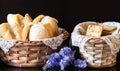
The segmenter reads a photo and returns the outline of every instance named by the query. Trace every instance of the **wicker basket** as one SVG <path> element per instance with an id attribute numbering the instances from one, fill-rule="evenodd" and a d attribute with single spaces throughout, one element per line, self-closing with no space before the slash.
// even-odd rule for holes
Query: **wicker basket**
<path id="1" fill-rule="evenodd" d="M 83 60 L 84 58 L 88 64 L 88 67 L 98 68 L 111 67 L 115 65 L 116 65 L 116 61 L 118 50 L 119 52 L 120 44 L 120 30 L 119 32 L 120 28 L 120 23 L 112 22 L 106 22 L 102 24 L 112 25 L 117 27 L 117 29 L 114 33 L 114 35 L 112 32 L 112 35 L 104 36 L 103 36 L 99 38 L 93 38 L 85 36 L 86 30 L 87 30 L 87 26 L 90 24 L 98 24 L 95 22 L 82 22 L 84 23 L 79 23 L 74 29 L 71 35 L 72 42 L 72 46 L 75 46 L 79 47 L 79 51 L 81 56 L 82 56 Z"/>
<path id="2" fill-rule="evenodd" d="M 46 45 L 41 41 L 23 41 L 25 42 L 21 41 L 17 41 L 15 45 L 11 48 L 9 50 L 7 53 L 4 53 L 1 49 L 0 52 L 1 60 L 7 64 L 11 66 L 20 67 L 36 67 L 44 65 L 46 61 L 46 55 L 51 54 L 53 52 L 57 51 L 60 47 L 59 45 L 58 49 L 54 50 L 50 48 L 50 47 Z M 66 30 L 62 29 L 62 32 L 59 32 L 64 35 L 63 38 L 63 40 L 67 39 L 68 35 L 68 32 Z"/>
<path id="3" fill-rule="evenodd" d="M 103 40 L 99 38 L 95 39 L 91 39 L 86 42 L 84 48 L 84 49 L 83 51 L 80 47 L 80 53 L 83 58 L 87 61 L 89 67 L 99 68 L 110 67 L 114 66 L 116 64 L 116 60 L 117 54 L 113 54 L 112 55 L 111 50 L 108 44 Z"/>

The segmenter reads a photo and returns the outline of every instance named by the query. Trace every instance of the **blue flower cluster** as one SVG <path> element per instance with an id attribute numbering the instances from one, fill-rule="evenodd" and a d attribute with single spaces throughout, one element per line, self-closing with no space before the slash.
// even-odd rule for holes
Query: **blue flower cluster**
<path id="1" fill-rule="evenodd" d="M 71 49 L 72 48 L 66 47 L 62 48 L 57 54 L 57 52 L 53 53 L 52 54 L 48 56 L 48 61 L 47 59 L 46 63 L 43 68 L 44 70 L 54 68 L 56 68 L 54 67 L 59 68 L 59 66 L 61 70 L 64 70 L 66 67 L 71 65 L 72 63 L 75 67 L 80 68 L 85 68 L 87 65 L 85 61 L 84 60 L 80 60 L 80 59 L 75 60 L 74 54 Z"/>

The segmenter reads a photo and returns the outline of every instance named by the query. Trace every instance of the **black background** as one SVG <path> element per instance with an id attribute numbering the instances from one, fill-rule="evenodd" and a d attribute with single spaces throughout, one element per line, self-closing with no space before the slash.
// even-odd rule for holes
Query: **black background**
<path id="1" fill-rule="evenodd" d="M 64 28 L 70 33 L 71 33 L 76 24 L 81 23 L 79 22 L 90 21 L 95 21 L 100 22 L 109 21 L 113 21 L 120 22 L 120 2 L 119 2 L 116 0 L 98 0 L 0 0 L 0 23 L 8 21 L 6 20 L 7 14 L 12 13 L 19 13 L 23 15 L 27 13 L 31 14 L 30 15 L 33 19 L 40 14 L 48 15 L 57 18 L 59 22 L 58 26 Z M 111 71 L 115 71 L 119 69 L 119 66 L 118 67 L 112 68 L 113 70 Z M 119 63 L 120 57 L 119 59 L 120 54 L 119 56 L 118 54 L 117 65 L 119 65 Z M 4 66 L 0 65 L 2 66 L 0 67 L 5 69 Z M 18 70 L 19 70 L 17 67 L 17 69 L 15 68 L 15 70 Z M 19 71 L 24 71 L 24 70 L 20 69 L 21 70 Z M 10 71 L 12 71 L 14 70 L 14 69 L 12 67 L 13 70 Z M 29 71 L 30 70 L 26 70 L 25 71 Z M 39 70 L 38 68 L 36 71 Z M 93 71 L 92 69 L 91 71 Z M 95 69 L 94 71 L 96 71 Z M 103 71 L 102 69 L 101 71 Z"/>
<path id="2" fill-rule="evenodd" d="M 65 28 L 71 33 L 74 27 L 74 26 L 80 22 L 87 21 L 95 21 L 99 22 L 110 21 L 115 21 L 119 22 L 120 20 L 120 5 L 118 1 L 116 0 L 110 1 L 112 0 L 9 0 L 0 0 L 0 23 L 5 22 L 6 22 L 6 18 L 8 13 L 19 13 L 23 15 L 26 13 L 29 13 L 33 19 L 40 14 L 43 14 L 51 16 L 57 18 L 59 22 L 59 26 Z"/>

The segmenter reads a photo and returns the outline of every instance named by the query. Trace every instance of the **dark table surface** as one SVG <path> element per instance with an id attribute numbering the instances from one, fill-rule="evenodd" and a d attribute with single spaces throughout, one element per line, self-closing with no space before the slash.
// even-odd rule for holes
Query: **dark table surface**
<path id="1" fill-rule="evenodd" d="M 12 67 L 7 65 L 2 62 L 0 62 L 0 71 L 43 71 L 42 68 L 43 67 L 30 68 L 22 68 Z M 91 68 L 81 69 L 83 70 L 75 68 L 71 67 L 69 67 L 63 71 L 120 71 L 120 64 L 118 63 L 113 67 L 107 68 L 97 69 L 99 68 L 94 69 L 96 68 Z M 61 71 L 59 70 L 52 70 L 55 71 Z"/>

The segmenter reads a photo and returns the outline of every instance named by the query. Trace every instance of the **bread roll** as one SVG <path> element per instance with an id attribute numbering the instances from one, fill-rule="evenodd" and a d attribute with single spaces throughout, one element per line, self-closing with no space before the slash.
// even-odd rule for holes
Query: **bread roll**
<path id="1" fill-rule="evenodd" d="M 23 16 L 19 14 L 8 14 L 7 19 L 8 22 L 12 31 L 15 35 L 17 37 L 14 37 L 18 40 L 22 40 L 22 32 L 24 25 L 21 21 L 23 18 Z"/>
<path id="2" fill-rule="evenodd" d="M 27 13 L 26 13 L 24 18 L 28 21 L 31 22 L 33 21 L 29 14 Z"/>
<path id="3" fill-rule="evenodd" d="M 14 36 L 13 36 L 11 31 L 9 30 L 7 30 L 5 36 L 4 34 L 3 38 L 10 40 L 14 39 Z"/>
<path id="4" fill-rule="evenodd" d="M 30 25 L 25 24 L 22 32 L 22 41 L 24 41 L 28 40 L 27 37 L 29 36 L 29 32 L 31 27 Z"/>
<path id="5" fill-rule="evenodd" d="M 42 24 L 48 24 L 49 23 L 52 28 L 53 35 L 56 36 L 58 35 L 58 22 L 55 18 L 48 16 L 46 16 L 41 20 Z"/>
<path id="6" fill-rule="evenodd" d="M 8 23 L 2 23 L 0 26 L 0 35 L 2 38 L 9 39 L 15 39 L 15 37 L 13 33 L 12 33 Z"/>
<path id="7" fill-rule="evenodd" d="M 27 37 L 29 36 L 29 32 L 32 24 L 32 19 L 29 14 L 25 14 L 25 16 L 22 21 L 24 25 L 24 27 L 22 33 L 22 41 L 24 41 L 28 40 Z"/>
<path id="8" fill-rule="evenodd" d="M 48 23 L 49 24 L 45 23 L 47 24 L 43 24 L 45 28 L 46 28 L 48 32 L 50 37 L 53 37 L 53 34 L 51 25 Z"/>
<path id="9" fill-rule="evenodd" d="M 41 22 L 41 20 L 46 16 L 42 15 L 37 16 L 33 21 L 33 24 L 37 24 L 37 23 Z"/>
<path id="10" fill-rule="evenodd" d="M 40 23 L 39 24 L 35 24 L 31 27 L 29 35 L 29 40 L 32 41 L 38 41 L 45 38 L 49 38 L 50 36 L 49 32 L 45 27 L 45 26 Z"/>
<path id="11" fill-rule="evenodd" d="M 0 26 L 0 35 L 3 36 L 4 36 L 8 29 L 8 23 L 2 23 Z"/>

